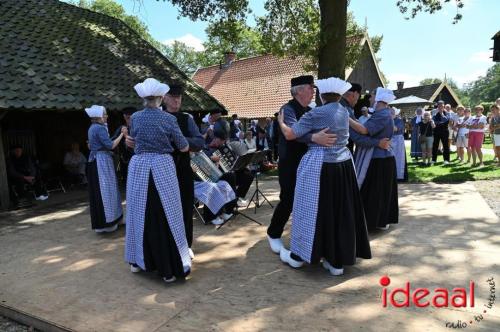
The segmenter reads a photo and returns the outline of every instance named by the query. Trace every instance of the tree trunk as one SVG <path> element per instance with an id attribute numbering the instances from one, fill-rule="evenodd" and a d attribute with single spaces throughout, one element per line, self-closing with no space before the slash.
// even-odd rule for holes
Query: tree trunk
<path id="1" fill-rule="evenodd" d="M 346 43 L 347 13 L 347 0 L 319 0 L 321 18 L 320 27 L 320 42 L 318 58 L 318 78 L 337 77 L 343 79 L 345 78 L 345 65 Z"/>

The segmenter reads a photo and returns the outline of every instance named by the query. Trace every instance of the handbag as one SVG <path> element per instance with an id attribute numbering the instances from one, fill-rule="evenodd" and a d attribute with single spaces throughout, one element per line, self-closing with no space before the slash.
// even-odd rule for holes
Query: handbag
<path id="1" fill-rule="evenodd" d="M 427 125 L 425 129 L 424 134 L 420 134 L 419 139 L 419 143 L 422 144 L 426 143 L 426 139 L 427 131 L 429 127 L 430 123 L 427 123 Z"/>

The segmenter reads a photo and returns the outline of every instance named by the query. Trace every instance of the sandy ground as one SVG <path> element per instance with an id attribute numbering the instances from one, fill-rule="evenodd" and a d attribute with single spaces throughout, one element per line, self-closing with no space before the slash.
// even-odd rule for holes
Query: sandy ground
<path id="1" fill-rule="evenodd" d="M 297 271 L 281 263 L 278 257 L 269 250 L 265 236 L 266 227 L 257 225 L 240 217 L 219 230 L 195 221 L 195 259 L 191 276 L 186 282 L 166 286 L 154 273 L 131 274 L 123 260 L 124 228 L 111 235 L 97 235 L 91 231 L 86 199 L 29 210 L 0 214 L 0 302 L 77 331 L 284 331 L 351 331 L 356 330 L 379 331 L 447 331 L 446 323 L 466 322 L 469 328 L 495 332 L 500 324 L 500 304 L 495 303 L 491 309 L 484 307 L 491 290 L 486 279 L 500 280 L 500 235 L 499 220 L 471 183 L 459 184 L 405 184 L 400 186 L 400 223 L 388 231 L 371 234 L 372 260 L 359 260 L 357 265 L 347 268 L 343 277 L 331 277 L 320 266 L 308 266 Z M 468 287 L 470 279 L 475 282 L 475 307 L 457 308 L 382 307 L 380 279 L 385 274 L 392 280 L 388 290 L 403 286 L 409 280 L 412 289 L 419 287 L 438 288 Z M 277 181 L 264 181 L 264 191 L 274 205 L 278 197 Z M 252 210 L 245 211 L 268 226 L 272 209 L 265 205 L 254 215 Z M 284 237 L 288 243 L 288 226 Z"/>

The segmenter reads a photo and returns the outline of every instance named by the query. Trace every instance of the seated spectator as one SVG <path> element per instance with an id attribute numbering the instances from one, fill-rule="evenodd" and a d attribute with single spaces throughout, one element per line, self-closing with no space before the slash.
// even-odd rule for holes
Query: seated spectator
<path id="1" fill-rule="evenodd" d="M 86 173 L 86 166 L 87 160 L 85 156 L 80 152 L 80 148 L 78 142 L 73 142 L 71 145 L 71 150 L 65 154 L 63 163 L 65 170 L 70 178 L 72 183 L 79 184 L 87 184 Z"/>
<path id="2" fill-rule="evenodd" d="M 247 131 L 245 135 L 245 137 L 244 142 L 248 149 L 251 150 L 255 150 L 256 148 L 256 141 L 254 137 L 253 136 L 253 132 L 251 131 Z"/>
<path id="3" fill-rule="evenodd" d="M 12 147 L 10 156 L 7 162 L 8 181 L 11 187 L 12 200 L 15 205 L 18 206 L 21 200 L 29 201 L 27 194 L 26 187 L 28 186 L 33 188 L 35 192 L 35 196 L 36 200 L 44 200 L 48 199 L 48 194 L 42 181 L 40 176 L 40 172 L 31 158 L 23 153 L 23 148 L 18 145 Z"/>

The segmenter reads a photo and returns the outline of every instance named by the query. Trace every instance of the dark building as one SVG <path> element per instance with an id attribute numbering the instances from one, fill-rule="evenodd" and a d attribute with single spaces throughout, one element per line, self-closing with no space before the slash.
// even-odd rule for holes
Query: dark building
<path id="1" fill-rule="evenodd" d="M 210 109 L 224 107 L 192 81 L 163 55 L 120 20 L 55 0 L 1 0 L 0 8 L 0 102 L 0 208 L 6 208 L 8 204 L 7 182 L 4 157 L 12 144 L 21 144 L 25 151 L 40 161 L 59 166 L 71 141 L 79 142 L 82 149 L 86 148 L 87 130 L 90 122 L 83 108 L 96 104 L 105 106 L 110 114 L 110 132 L 122 121 L 118 111 L 128 106 L 142 107 L 142 103 L 132 86 L 150 76 L 168 83 L 173 81 L 182 82 L 186 87 L 182 110 L 190 112 L 197 118 Z"/>

